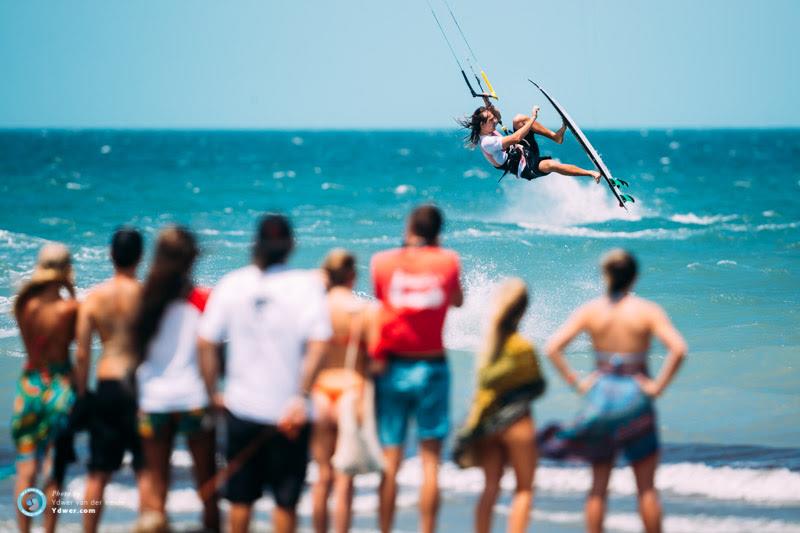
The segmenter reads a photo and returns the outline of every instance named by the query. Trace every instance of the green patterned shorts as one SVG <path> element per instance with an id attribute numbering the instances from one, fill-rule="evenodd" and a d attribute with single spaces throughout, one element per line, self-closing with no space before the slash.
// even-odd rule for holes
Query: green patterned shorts
<path id="1" fill-rule="evenodd" d="M 210 431 L 215 427 L 213 418 L 208 408 L 198 408 L 193 410 L 162 413 L 150 413 L 140 412 L 138 426 L 141 438 L 155 438 L 163 436 L 165 432 L 181 433 L 189 437 L 201 431 Z"/>
<path id="2" fill-rule="evenodd" d="M 42 459 L 50 445 L 54 442 L 59 433 L 67 429 L 70 411 L 75 400 L 75 395 L 71 382 L 71 368 L 69 363 L 47 365 L 46 369 L 25 369 L 17 384 L 17 392 L 14 402 L 11 422 L 12 435 L 17 451 L 17 460 Z"/>

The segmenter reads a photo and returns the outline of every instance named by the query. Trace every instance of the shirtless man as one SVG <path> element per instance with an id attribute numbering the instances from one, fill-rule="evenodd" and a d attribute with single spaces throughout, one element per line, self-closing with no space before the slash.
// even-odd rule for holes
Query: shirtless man
<path id="1" fill-rule="evenodd" d="M 121 228 L 114 233 L 111 244 L 111 255 L 114 266 L 114 276 L 93 288 L 80 308 L 77 321 L 76 340 L 77 389 L 80 397 L 86 395 L 91 355 L 92 334 L 96 331 L 102 342 L 102 354 L 97 363 L 96 373 L 97 389 L 89 398 L 91 416 L 88 421 L 90 437 L 90 457 L 84 507 L 88 510 L 83 516 L 84 531 L 94 533 L 97 529 L 103 505 L 102 500 L 105 487 L 110 480 L 112 473 L 120 468 L 125 450 L 130 450 L 133 456 L 133 467 L 141 483 L 139 473 L 143 464 L 137 428 L 137 405 L 133 378 L 137 362 L 131 336 L 132 323 L 136 317 L 142 288 L 134 275 L 142 254 L 142 238 L 138 231 L 130 228 Z"/>
<path id="2" fill-rule="evenodd" d="M 47 244 L 40 251 L 37 264 L 31 279 L 20 290 L 15 301 L 14 312 L 27 355 L 22 375 L 18 382 L 12 418 L 12 436 L 17 449 L 15 499 L 30 514 L 23 514 L 21 508 L 17 515 L 20 532 L 30 531 L 30 516 L 38 515 L 42 505 L 46 507 L 44 517 L 45 531 L 52 533 L 55 529 L 57 514 L 50 512 L 51 506 L 30 490 L 19 500 L 22 492 L 35 487 L 37 474 L 41 467 L 45 483 L 45 492 L 48 502 L 53 502 L 62 486 L 67 463 L 74 461 L 71 433 L 67 427 L 69 414 L 74 398 L 68 349 L 73 340 L 78 304 L 74 297 L 70 253 L 62 244 Z M 68 294 L 66 298 L 61 293 L 65 288 Z"/>

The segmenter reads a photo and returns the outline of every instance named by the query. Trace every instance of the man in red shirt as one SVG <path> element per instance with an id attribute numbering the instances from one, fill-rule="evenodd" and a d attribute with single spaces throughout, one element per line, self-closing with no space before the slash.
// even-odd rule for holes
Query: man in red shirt
<path id="1" fill-rule="evenodd" d="M 443 222 L 442 214 L 434 205 L 422 205 L 409 215 L 403 247 L 378 253 L 372 259 L 371 269 L 375 294 L 380 302 L 377 341 L 372 350 L 374 357 L 387 360 L 386 370 L 376 379 L 377 420 L 379 437 L 384 448 L 385 468 L 380 490 L 380 525 L 382 532 L 388 533 L 392 527 L 397 489 L 396 476 L 403 458 L 403 450 L 409 418 L 415 419 L 423 470 L 423 480 L 420 496 L 420 530 L 424 533 L 434 532 L 439 499 L 437 479 L 442 442 L 449 430 L 449 370 L 446 362 L 442 334 L 446 314 L 449 306 L 462 306 L 463 294 L 459 278 L 460 268 L 458 255 L 453 251 L 439 247 L 439 235 Z"/>

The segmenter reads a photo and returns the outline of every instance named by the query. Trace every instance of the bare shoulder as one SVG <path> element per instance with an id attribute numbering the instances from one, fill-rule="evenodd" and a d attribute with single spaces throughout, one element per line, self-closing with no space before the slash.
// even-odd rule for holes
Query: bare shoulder
<path id="1" fill-rule="evenodd" d="M 106 281 L 92 287 L 87 293 L 80 304 L 81 312 L 88 312 L 94 309 L 98 305 L 98 301 L 103 298 L 108 289 L 107 285 L 109 281 Z"/>
<path id="2" fill-rule="evenodd" d="M 590 315 L 606 306 L 608 301 L 603 297 L 598 297 L 587 302 L 582 305 L 576 309 L 575 314 L 578 315 Z"/>
<path id="3" fill-rule="evenodd" d="M 76 315 L 80 307 L 79 303 L 75 298 L 70 298 L 62 301 L 60 306 L 62 314 L 69 316 L 73 316 Z"/>
<path id="4" fill-rule="evenodd" d="M 631 303 L 636 307 L 636 311 L 646 316 L 652 320 L 666 316 L 662 307 L 655 302 L 647 299 L 636 296 L 631 296 Z"/>

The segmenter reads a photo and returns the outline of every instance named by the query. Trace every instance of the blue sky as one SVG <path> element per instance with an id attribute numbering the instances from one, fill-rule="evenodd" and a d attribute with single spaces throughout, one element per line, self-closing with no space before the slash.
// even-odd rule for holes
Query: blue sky
<path id="1" fill-rule="evenodd" d="M 342 0 L 252 1 L 168 0 L 47 2 L 0 0 L 0 127 L 311 128 L 450 128 L 455 117 L 473 110 L 478 102 L 471 99 L 423 0 L 399 2 Z M 530 76 L 548 88 L 583 126 L 591 128 L 800 126 L 800 106 L 793 100 L 800 84 L 797 25 L 800 20 L 800 2 L 789 0 L 680 0 L 657 2 L 639 0 L 509 1 L 493 3 L 451 0 L 462 27 L 501 97 L 499 105 L 506 115 L 528 111 L 534 102 L 543 106 L 545 120 L 556 117 L 525 79 Z M 467 54 L 440 0 L 432 0 L 458 49 Z"/>

